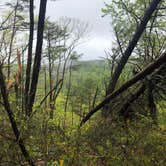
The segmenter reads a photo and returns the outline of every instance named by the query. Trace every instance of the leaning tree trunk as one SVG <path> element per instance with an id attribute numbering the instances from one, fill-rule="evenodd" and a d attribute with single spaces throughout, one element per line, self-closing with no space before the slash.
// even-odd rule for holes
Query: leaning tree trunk
<path id="1" fill-rule="evenodd" d="M 2 71 L 2 64 L 0 67 L 0 88 L 3 101 L 4 104 L 3 104 L 5 111 L 6 111 L 10 121 L 12 128 L 13 131 L 16 139 L 16 141 L 18 144 L 23 155 L 28 163 L 32 166 L 34 166 L 34 164 L 24 144 L 23 139 L 22 139 L 16 123 L 16 121 L 14 117 L 13 111 L 11 110 L 10 103 L 9 103 L 7 91 L 4 78 Z"/>
<path id="2" fill-rule="evenodd" d="M 133 37 L 126 50 L 122 56 L 119 62 L 111 79 L 108 86 L 107 91 L 107 95 L 113 92 L 114 90 L 120 75 L 128 60 L 132 52 L 137 44 L 137 43 L 146 27 L 147 24 L 151 17 L 151 16 L 156 9 L 158 5 L 161 1 L 162 0 L 153 0 L 150 4 L 149 9 L 148 7 L 142 19 L 142 20 L 137 28 L 137 29 Z"/>

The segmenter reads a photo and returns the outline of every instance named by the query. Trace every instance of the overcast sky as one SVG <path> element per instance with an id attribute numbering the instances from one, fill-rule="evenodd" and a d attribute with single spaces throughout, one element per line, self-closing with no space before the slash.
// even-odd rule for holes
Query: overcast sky
<path id="1" fill-rule="evenodd" d="M 93 27 L 89 35 L 90 40 L 77 48 L 77 51 L 84 54 L 82 58 L 86 60 L 89 59 L 98 59 L 105 56 L 104 51 L 104 50 L 108 50 L 111 46 L 112 35 L 111 31 L 110 22 L 110 18 L 106 17 L 104 18 L 100 17 L 102 16 L 101 8 L 104 7 L 104 0 L 59 0 L 55 1 L 48 1 L 47 12 L 47 16 L 50 16 L 51 20 L 58 20 L 60 17 L 65 16 L 79 19 L 83 21 L 87 22 Z M 108 3 L 111 0 L 107 0 Z"/>

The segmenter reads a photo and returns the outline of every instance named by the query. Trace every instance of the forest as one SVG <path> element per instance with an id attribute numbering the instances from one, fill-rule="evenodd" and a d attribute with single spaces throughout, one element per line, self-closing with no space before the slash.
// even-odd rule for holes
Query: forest
<path id="1" fill-rule="evenodd" d="M 162 0 L 111 0 L 103 3 L 103 7 L 100 10 L 102 18 L 108 17 L 113 31 L 112 37 L 114 39 L 110 50 L 103 50 L 104 55 L 101 59 L 83 60 L 81 58 L 84 53 L 78 51 L 78 47 L 83 44 L 86 45 L 88 33 L 91 29 L 89 23 L 73 18 L 66 16 L 53 21 L 47 16 L 47 7 L 49 0 L 38 0 L 39 4 L 32 0 L 3 0 L 0 4 L 0 166 L 166 166 L 166 45 L 166 1 Z"/>

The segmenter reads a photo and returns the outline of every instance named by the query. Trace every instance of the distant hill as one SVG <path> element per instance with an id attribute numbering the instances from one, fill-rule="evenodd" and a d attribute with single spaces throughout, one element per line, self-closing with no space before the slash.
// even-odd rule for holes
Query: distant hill
<path id="1" fill-rule="evenodd" d="M 88 68 L 86 67 L 91 68 L 95 68 L 93 67 L 101 68 L 107 65 L 106 61 L 104 60 L 88 60 L 84 61 L 78 61 L 74 63 L 73 62 L 73 66 L 78 66 L 82 68 Z"/>

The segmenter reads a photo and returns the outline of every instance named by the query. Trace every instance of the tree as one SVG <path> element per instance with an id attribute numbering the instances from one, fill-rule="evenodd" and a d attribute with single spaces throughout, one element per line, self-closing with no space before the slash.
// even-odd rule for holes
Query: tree
<path id="1" fill-rule="evenodd" d="M 46 26 L 45 29 L 45 38 L 47 42 L 46 55 L 45 54 L 46 61 L 48 58 L 48 64 L 49 82 L 49 92 L 50 90 L 49 99 L 49 103 L 51 111 L 50 112 L 50 117 L 54 118 L 53 117 L 54 103 L 55 98 L 53 96 L 54 92 L 55 94 L 58 88 L 58 85 L 56 90 L 55 88 L 53 92 L 52 90 L 53 88 L 53 84 L 58 84 L 57 83 L 59 78 L 59 72 L 62 55 L 66 52 L 66 47 L 63 42 L 64 42 L 63 40 L 68 37 L 68 32 L 66 31 L 66 27 L 62 28 L 58 25 L 47 20 Z M 53 72 L 55 72 L 55 65 L 57 62 L 58 60 L 58 68 L 56 74 L 57 74 L 55 83 L 53 81 Z M 62 79 L 64 79 L 63 77 Z"/>
<path id="2" fill-rule="evenodd" d="M 156 9 L 158 5 L 161 2 L 157 0 L 153 0 L 155 1 L 152 1 L 149 7 L 145 12 L 144 16 L 141 21 L 134 35 L 133 36 L 133 37 L 124 53 L 120 59 L 120 62 L 119 60 L 118 65 L 115 70 L 108 87 L 107 94 L 112 93 L 115 88 L 116 84 L 121 73 L 128 60 L 130 56 L 137 44 L 137 43 L 146 27 L 147 24 L 151 17 L 151 16 Z"/>
<path id="3" fill-rule="evenodd" d="M 31 79 L 30 81 L 31 71 L 32 58 L 33 48 L 33 44 L 34 28 L 34 1 L 32 0 L 30 0 L 29 11 L 30 29 L 29 27 L 29 36 L 28 51 L 28 57 L 27 62 L 26 73 L 25 88 L 25 93 L 24 91 L 25 97 L 25 102 L 24 100 L 25 106 L 25 111 L 28 116 L 28 111 L 29 113 L 27 105 L 28 104 L 27 102 L 29 98 L 28 95 L 29 97 L 29 89 L 30 83 Z"/>
<path id="4" fill-rule="evenodd" d="M 121 47 L 120 42 L 118 42 L 119 46 L 121 50 L 122 55 L 121 57 L 110 81 L 109 84 L 107 91 L 107 95 L 108 95 L 105 100 L 101 103 L 94 109 L 90 111 L 84 119 L 83 119 L 81 124 L 82 124 L 86 121 L 98 110 L 104 106 L 109 103 L 110 98 L 108 96 L 110 96 L 114 98 L 113 95 L 118 96 L 119 94 L 119 89 L 121 92 L 122 88 L 124 92 L 127 88 L 127 87 L 125 86 L 130 84 L 130 80 L 126 82 L 128 83 L 123 85 L 117 90 L 114 91 L 116 92 L 113 92 L 114 90 L 120 75 L 121 75 L 122 71 L 124 68 L 124 67 L 128 61 L 129 58 L 138 41 L 146 27 L 147 24 L 150 19 L 152 14 L 155 10 L 160 1 L 152 1 L 149 7 L 145 12 L 144 16 L 139 25 L 134 35 L 127 48 L 123 54 Z M 109 111 L 110 110 L 110 106 L 109 105 L 105 108 Z M 162 63 L 160 61 L 158 68 Z M 142 76 L 145 77 L 144 72 Z M 136 83 L 139 79 L 135 82 L 133 83 Z M 133 78 L 137 77 L 137 75 L 134 77 Z M 155 63 L 154 61 L 154 65 L 155 67 Z M 152 97 L 151 95 L 151 99 L 152 101 Z M 116 41 L 119 41 L 119 37 L 118 40 Z M 153 72 L 154 70 L 150 71 Z M 164 57 L 163 55 L 162 57 Z M 151 74 L 150 72 L 149 74 Z M 131 80 L 133 80 L 132 78 Z M 146 72 L 146 69 L 145 70 Z M 154 109 L 154 106 L 153 107 Z"/>
<path id="5" fill-rule="evenodd" d="M 139 71 L 150 62 L 155 61 L 156 58 L 164 51 L 165 43 L 165 39 L 163 36 L 165 33 L 161 27 L 163 27 L 165 21 L 163 17 L 165 15 L 165 11 L 160 7 L 164 4 L 162 3 L 163 4 L 159 4 L 153 15 L 151 17 L 136 47 L 132 56 L 127 62 L 126 64 L 132 63 L 133 68 L 133 72 L 137 67 L 138 72 Z M 137 27 L 140 20 L 140 13 L 145 10 L 148 4 L 148 2 L 144 1 L 137 1 L 133 2 L 119 1 L 118 4 L 119 5 L 118 12 L 114 9 L 116 9 L 117 2 L 115 1 L 114 0 L 111 6 L 107 5 L 107 10 L 102 10 L 106 13 L 112 12 L 111 13 L 113 17 L 114 29 L 116 36 L 118 45 L 118 49 L 120 53 L 119 58 L 123 59 L 125 52 L 122 50 L 124 49 L 126 45 L 128 40 L 129 40 L 133 30 L 133 27 Z M 145 87 L 145 93 L 150 93 L 151 99 L 154 98 L 154 89 L 153 91 L 151 87 L 151 92 L 146 90 L 148 87 L 148 85 L 146 89 Z M 108 90 L 112 85 L 113 88 L 114 84 L 114 80 L 113 76 L 112 76 L 108 86 Z M 149 110 L 156 110 L 155 102 L 154 101 L 153 107 Z M 114 68 L 115 72 L 119 66 L 123 63 L 120 60 L 119 63 L 116 68 L 115 70 Z M 109 109 L 111 106 L 106 105 L 106 109 Z M 127 103 L 132 100 L 132 97 L 126 102 Z M 156 122 L 156 118 L 152 117 Z M 129 28 L 124 28 L 128 25 Z M 134 96 L 136 95 L 137 97 L 137 91 Z M 131 106 L 132 101 L 129 105 Z M 148 106 L 153 106 L 151 104 Z M 150 101 L 148 98 L 150 104 L 151 102 Z M 145 84 L 149 84 L 148 82 Z M 128 19 L 125 18 L 127 17 Z M 117 82 L 116 85 L 117 87 Z M 138 91 L 139 93 L 139 88 Z M 135 101 L 134 99 L 133 102 Z M 123 110 L 123 105 L 122 108 Z"/>
<path id="6" fill-rule="evenodd" d="M 69 65 L 70 67 L 71 60 L 75 52 L 74 53 L 75 48 L 83 41 L 81 41 L 88 31 L 88 24 L 75 19 L 65 18 L 61 18 L 60 20 L 54 23 L 47 20 L 47 23 L 45 29 L 45 39 L 47 43 L 46 49 L 45 58 L 48 62 L 49 85 L 49 89 L 51 93 L 49 93 L 50 116 L 52 118 L 53 118 L 53 114 L 55 107 L 56 100 L 63 87 L 63 85 L 68 67 Z M 56 89 L 53 87 L 57 87 Z M 53 91 L 51 90 L 54 89 Z"/>
<path id="7" fill-rule="evenodd" d="M 43 43 L 43 38 L 44 26 L 45 16 L 46 10 L 47 0 L 43 0 L 40 2 L 40 6 L 38 22 L 37 39 L 36 47 L 35 56 L 33 67 L 32 75 L 31 86 L 30 86 L 27 108 L 29 117 L 31 115 L 34 102 L 36 93 L 38 80 L 40 68 L 41 62 L 42 47 Z"/>
<path id="8" fill-rule="evenodd" d="M 38 22 L 37 41 L 36 47 L 36 51 L 33 69 L 31 86 L 30 91 L 28 97 L 28 115 L 31 115 L 32 111 L 32 109 L 35 97 L 38 80 L 39 73 L 40 69 L 41 57 L 42 49 L 43 37 L 44 25 L 46 8 L 47 0 L 42 0 L 40 3 L 39 17 Z M 23 155 L 27 161 L 30 165 L 34 165 L 34 164 L 26 148 L 25 147 L 24 142 L 17 125 L 13 111 L 11 108 L 11 103 L 9 102 L 8 93 L 5 82 L 5 78 L 3 74 L 2 67 L 4 65 L 4 61 L 5 60 L 1 59 L 0 74 L 0 83 L 1 93 L 3 101 L 3 106 L 8 115 L 14 134 L 17 142 Z M 12 47 L 13 40 L 15 31 L 16 15 L 17 8 L 21 6 L 18 5 L 18 0 L 16 5 L 14 18 L 13 32 L 11 38 L 9 49 L 9 52 L 8 65 L 10 65 L 10 62 Z M 17 57 L 19 69 L 19 75 L 16 75 L 15 81 L 17 83 L 19 76 L 20 78 L 21 63 L 20 56 L 17 50 Z M 33 31 L 33 27 L 31 24 L 30 39 L 30 43 L 29 41 L 30 46 L 29 51 L 30 55 L 32 52 L 32 45 L 33 35 L 31 32 Z M 32 10 L 33 10 L 32 6 L 33 1 L 31 1 L 30 4 L 31 8 L 30 11 L 30 15 L 32 15 Z M 8 80 L 10 77 L 10 68 L 8 68 Z M 1 25 L 5 24 L 3 22 Z M 27 60 L 31 60 L 31 58 Z M 31 23 L 33 23 L 32 20 Z M 7 19 L 8 20 L 9 16 Z"/>

